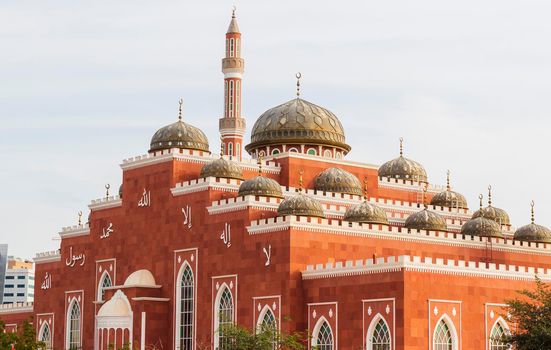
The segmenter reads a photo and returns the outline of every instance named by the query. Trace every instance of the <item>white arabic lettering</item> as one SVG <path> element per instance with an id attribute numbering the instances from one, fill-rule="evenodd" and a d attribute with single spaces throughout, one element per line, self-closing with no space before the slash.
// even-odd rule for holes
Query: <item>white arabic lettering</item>
<path id="1" fill-rule="evenodd" d="M 271 262 L 271 243 L 270 245 L 269 243 L 268 248 L 267 250 L 265 246 L 263 249 L 263 251 L 265 255 L 267 260 L 266 259 L 265 266 L 269 266 Z"/>
<path id="2" fill-rule="evenodd" d="M 230 224 L 226 223 L 225 224 L 224 228 L 220 236 L 220 238 L 228 248 L 231 246 L 231 228 Z"/>
<path id="3" fill-rule="evenodd" d="M 102 239 L 106 238 L 110 236 L 110 234 L 114 232 L 113 225 L 113 223 L 110 223 L 106 230 L 105 228 L 101 231 L 104 232 L 100 235 L 100 239 Z"/>
<path id="4" fill-rule="evenodd" d="M 144 187 L 144 190 L 141 198 L 138 203 L 138 206 L 141 207 L 149 207 L 151 203 L 150 198 L 150 191 L 147 191 Z"/>
<path id="5" fill-rule="evenodd" d="M 46 290 L 51 288 L 51 276 L 47 271 L 44 278 L 44 279 L 41 285 L 41 289 Z"/>
<path id="6" fill-rule="evenodd" d="M 185 208 L 182 208 L 182 212 L 184 216 L 184 222 L 183 220 L 184 225 L 187 225 L 189 229 L 192 227 L 192 221 L 191 210 L 191 206 L 187 205 L 186 206 Z"/>
<path id="7" fill-rule="evenodd" d="M 82 261 L 79 266 L 83 266 L 85 262 L 85 254 L 73 255 L 73 248 L 71 245 L 70 249 L 69 258 L 66 259 L 66 266 L 73 267 L 74 267 L 79 260 L 83 260 Z"/>

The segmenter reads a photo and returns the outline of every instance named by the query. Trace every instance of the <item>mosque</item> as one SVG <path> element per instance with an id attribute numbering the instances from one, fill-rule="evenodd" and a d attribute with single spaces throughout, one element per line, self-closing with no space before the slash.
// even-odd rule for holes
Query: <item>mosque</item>
<path id="1" fill-rule="evenodd" d="M 498 338 L 515 327 L 503 303 L 520 289 L 532 287 L 536 274 L 544 281 L 551 281 L 551 231 L 535 223 L 533 205 L 531 222 L 515 230 L 506 211 L 493 205 L 490 187 L 485 200 L 469 206 L 464 196 L 452 189 L 449 177 L 446 186 L 433 185 L 421 164 L 409 158 L 401 140 L 396 158 L 379 166 L 345 159 L 352 147 L 346 143 L 345 129 L 334 112 L 301 98 L 298 74 L 296 97 L 262 113 L 251 128 L 251 141 L 245 145 L 243 140 L 247 124 L 242 115 L 242 81 L 245 63 L 241 54 L 242 38 L 234 12 L 225 37 L 225 57 L 221 60 L 224 77 L 224 113 L 219 120 L 221 148 L 215 149 L 202 131 L 188 122 L 181 105 L 174 122 L 153 133 L 147 154 L 122 160 L 122 184 L 115 195 L 107 191 L 104 197 L 90 202 L 88 219 L 61 230 L 60 250 L 36 254 L 35 304 L 0 306 L 0 318 L 7 323 L 7 331 L 16 331 L 23 319 L 32 315 L 38 339 L 44 341 L 49 349 L 117 349 L 127 344 L 136 349 L 228 350 L 228 341 L 219 326 L 232 322 L 253 329 L 269 323 L 284 332 L 309 331 L 308 349 L 406 349 L 410 350 L 509 349 Z"/>

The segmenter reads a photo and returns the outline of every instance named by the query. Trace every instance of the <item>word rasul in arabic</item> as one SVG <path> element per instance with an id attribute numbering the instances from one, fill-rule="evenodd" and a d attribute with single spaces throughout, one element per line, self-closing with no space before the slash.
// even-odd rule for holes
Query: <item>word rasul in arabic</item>
<path id="1" fill-rule="evenodd" d="M 83 266 L 85 262 L 86 258 L 85 259 L 85 254 L 73 255 L 73 248 L 72 246 L 70 247 L 69 258 L 66 259 L 66 265 L 70 267 L 74 267 L 78 261 L 81 261 L 80 266 Z"/>

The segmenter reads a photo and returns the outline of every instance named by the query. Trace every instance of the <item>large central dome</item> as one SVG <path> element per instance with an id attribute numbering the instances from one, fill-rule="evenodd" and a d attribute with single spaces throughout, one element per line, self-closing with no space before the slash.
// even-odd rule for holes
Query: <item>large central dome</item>
<path id="1" fill-rule="evenodd" d="M 345 154 L 349 152 L 351 148 L 345 141 L 345 135 L 342 125 L 336 115 L 324 108 L 297 97 L 285 103 L 268 110 L 261 115 L 254 125 L 251 134 L 251 143 L 246 146 L 246 150 L 252 154 L 262 149 L 270 153 L 270 147 L 286 145 L 285 150 L 280 148 L 278 153 L 285 151 L 293 151 L 293 146 L 296 152 L 327 156 L 319 151 L 319 146 L 327 146 L 336 149 Z M 310 153 L 299 146 L 312 147 L 317 153 Z"/>

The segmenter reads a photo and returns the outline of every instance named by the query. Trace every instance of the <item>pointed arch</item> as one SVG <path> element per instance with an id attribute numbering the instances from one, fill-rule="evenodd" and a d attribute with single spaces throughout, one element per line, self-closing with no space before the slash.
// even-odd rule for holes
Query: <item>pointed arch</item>
<path id="1" fill-rule="evenodd" d="M 191 265 L 190 265 L 187 260 L 181 266 L 176 279 L 176 306 L 175 349 L 180 350 L 190 350 L 194 349 L 195 315 L 196 296 L 195 279 Z"/>
<path id="2" fill-rule="evenodd" d="M 82 328 L 81 309 L 77 300 L 74 296 L 71 301 L 67 310 L 66 321 L 66 349 L 79 349 L 81 346 L 81 334 Z"/>
<path id="3" fill-rule="evenodd" d="M 458 334 L 452 320 L 450 318 L 447 314 L 443 314 L 440 318 L 436 324 L 434 329 L 432 341 L 433 345 L 432 350 L 458 350 Z"/>
<path id="4" fill-rule="evenodd" d="M 223 331 L 221 328 L 233 324 L 235 321 L 235 312 L 234 308 L 233 295 L 230 289 L 226 283 L 223 283 L 219 289 L 215 300 L 214 311 L 214 323 L 215 327 L 214 332 L 214 348 L 218 350 L 224 350 L 228 349 L 227 339 L 225 339 Z"/>
<path id="5" fill-rule="evenodd" d="M 265 305 L 263 309 L 261 311 L 258 317 L 257 322 L 257 329 L 261 329 L 263 326 L 272 325 L 270 326 L 276 329 L 278 329 L 277 320 L 271 308 L 267 305 Z"/>
<path id="6" fill-rule="evenodd" d="M 313 329 L 311 345 L 317 349 L 315 350 L 334 350 L 334 340 L 335 338 L 330 324 L 325 317 L 321 316 Z"/>
<path id="7" fill-rule="evenodd" d="M 45 346 L 44 350 L 49 350 L 53 347 L 51 347 L 52 343 L 52 334 L 51 329 L 47 321 L 44 321 L 41 326 L 39 332 L 38 337 L 38 341 L 44 342 Z"/>
<path id="8" fill-rule="evenodd" d="M 372 319 L 372 320 L 368 329 L 366 342 L 367 346 L 367 350 L 388 350 L 392 349 L 392 344 L 391 339 L 390 328 L 385 318 L 379 313 Z"/>
<path id="9" fill-rule="evenodd" d="M 110 275 L 106 269 L 102 274 L 99 280 L 99 282 L 97 288 L 97 301 L 104 301 L 105 289 L 106 288 L 113 286 L 113 282 Z"/>
<path id="10" fill-rule="evenodd" d="M 493 325 L 490 332 L 490 336 L 488 340 L 489 350 L 507 350 L 511 348 L 507 343 L 502 340 L 502 337 L 510 334 L 510 330 L 506 321 L 500 316 L 496 320 Z"/>

